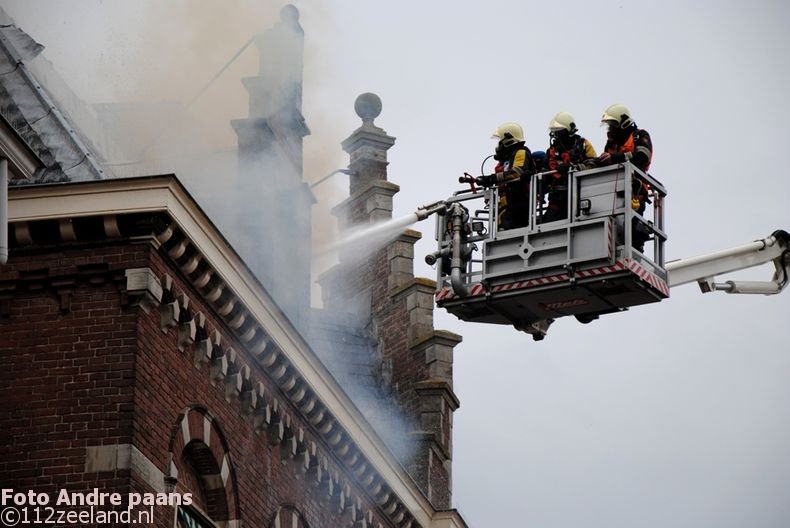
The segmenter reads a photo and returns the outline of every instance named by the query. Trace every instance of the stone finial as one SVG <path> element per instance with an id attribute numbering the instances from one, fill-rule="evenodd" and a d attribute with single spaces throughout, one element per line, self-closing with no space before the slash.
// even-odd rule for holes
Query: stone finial
<path id="1" fill-rule="evenodd" d="M 353 173 L 349 180 L 349 199 L 339 206 L 341 210 L 339 217 L 343 226 L 368 222 L 371 218 L 371 211 L 376 210 L 386 209 L 384 216 L 391 219 L 391 198 L 398 190 L 397 186 L 387 182 L 387 151 L 395 144 L 395 138 L 387 135 L 386 131 L 374 124 L 374 119 L 380 115 L 382 107 L 381 99 L 374 93 L 364 93 L 357 97 L 354 106 L 356 113 L 362 120 L 362 125 L 342 142 L 342 147 L 350 156 L 349 168 Z M 372 208 L 367 207 L 368 202 L 373 203 Z M 376 213 L 377 219 L 381 218 L 380 214 Z"/>
<path id="2" fill-rule="evenodd" d="M 373 124 L 374 119 L 380 115 L 382 108 L 382 103 L 380 98 L 376 94 L 368 92 L 358 96 L 355 102 L 354 107 L 357 114 L 362 120 L 364 124 Z"/>

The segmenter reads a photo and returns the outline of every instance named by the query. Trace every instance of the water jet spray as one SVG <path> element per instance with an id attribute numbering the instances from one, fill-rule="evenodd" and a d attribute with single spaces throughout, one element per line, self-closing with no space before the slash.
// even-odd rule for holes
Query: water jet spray
<path id="1" fill-rule="evenodd" d="M 447 210 L 449 203 L 443 199 L 420 207 L 415 212 L 402 217 L 390 220 L 352 231 L 343 238 L 321 248 L 314 253 L 316 257 L 323 256 L 332 251 L 359 245 L 364 242 L 372 249 L 377 249 L 388 242 L 405 228 L 420 221 L 424 220 L 434 214 L 444 214 Z"/>

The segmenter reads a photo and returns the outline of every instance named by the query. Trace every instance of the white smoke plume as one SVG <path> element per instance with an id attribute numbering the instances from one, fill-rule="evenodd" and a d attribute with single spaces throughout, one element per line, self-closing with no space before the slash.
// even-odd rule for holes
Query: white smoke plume
<path id="1" fill-rule="evenodd" d="M 265 235 L 261 231 L 273 224 L 278 213 L 275 208 L 262 209 L 259 221 L 241 223 L 233 216 L 238 207 L 231 189 L 240 186 L 236 135 L 230 121 L 248 116 L 248 93 L 240 79 L 257 75 L 259 57 L 254 45 L 248 45 L 251 38 L 279 22 L 282 4 L 252 0 L 105 1 L 93 4 L 55 3 L 10 0 L 4 6 L 16 21 L 41 19 L 44 12 L 53 17 L 49 27 L 57 27 L 57 18 L 106 25 L 103 40 L 91 44 L 103 48 L 98 62 L 88 63 L 80 57 L 64 57 L 49 48 L 38 61 L 52 57 L 53 66 L 73 82 L 78 99 L 64 86 L 59 89 L 51 83 L 56 100 L 86 133 L 95 138 L 106 165 L 117 178 L 174 172 L 254 269 L 256 257 L 250 252 Z M 338 112 L 352 112 L 353 93 L 346 108 L 336 104 L 312 104 L 313 112 L 305 116 L 313 134 L 305 138 L 303 180 L 310 183 L 346 165 L 347 157 L 338 144 L 353 130 L 337 128 Z M 414 428 L 386 400 L 390 397 L 365 381 L 347 387 L 357 403 L 403 462 L 409 458 L 404 435 Z M 329 210 L 348 195 L 347 176 L 337 176 L 313 189 L 317 202 L 313 209 L 313 243 L 322 248 L 336 238 L 336 222 Z M 331 61 L 318 55 L 319 45 L 305 35 L 305 96 L 316 97 L 322 75 L 331 75 Z M 296 2 L 303 19 L 313 17 L 326 23 L 332 13 L 320 1 Z M 265 233 L 271 240 L 269 251 L 294 246 L 293 234 L 284 229 Z M 348 360 L 348 352 L 341 347 L 326 346 L 321 357 L 333 367 Z M 264 191 L 275 196 L 288 192 L 275 177 Z M 374 369 L 372 380 L 383 375 L 374 357 L 360 366 Z M 261 160 L 257 170 L 261 174 L 277 173 L 279 168 Z M 349 313 L 369 312 L 369 306 L 351 307 L 358 298 L 346 302 Z M 310 222 L 310 208 L 298 209 L 299 221 Z M 48 47 L 47 35 L 32 33 L 33 37 Z M 333 263 L 331 258 L 318 264 L 323 268 Z M 79 32 L 79 26 L 68 26 L 71 33 Z M 276 265 L 287 270 L 288 261 Z M 287 195 L 278 202 L 288 205 Z M 343 380 L 355 383 L 353 375 Z"/>

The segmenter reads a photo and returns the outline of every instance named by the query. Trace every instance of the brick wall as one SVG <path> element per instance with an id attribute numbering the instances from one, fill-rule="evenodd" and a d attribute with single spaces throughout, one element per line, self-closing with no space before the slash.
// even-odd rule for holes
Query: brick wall
<path id="1" fill-rule="evenodd" d="M 85 474 L 86 449 L 97 446 L 130 442 L 132 435 L 133 393 L 136 340 L 136 315 L 121 308 L 119 284 L 123 276 L 122 267 L 144 262 L 144 251 L 140 246 L 83 248 L 65 252 L 15 255 L 0 274 L 0 429 L 3 439 L 0 443 L 0 472 L 4 485 L 25 489 L 33 488 L 46 492 L 65 487 L 76 492 L 98 487 L 106 491 L 123 490 L 128 484 L 128 470 Z"/>
<path id="2" fill-rule="evenodd" d="M 51 492 L 64 487 L 72 491 L 163 491 L 163 478 L 177 468 L 177 491 L 195 493 L 197 506 L 205 512 L 218 509 L 211 505 L 224 501 L 228 519 L 242 520 L 245 526 L 267 526 L 284 503 L 295 507 L 311 526 L 342 526 L 344 517 L 311 472 L 300 471 L 292 460 L 281 461 L 280 446 L 269 443 L 266 431 L 256 432 L 252 418 L 244 412 L 238 394 L 228 394 L 225 384 L 212 379 L 210 364 L 195 364 L 193 345 L 179 340 L 179 325 L 163 330 L 161 310 L 130 306 L 124 292 L 124 269 L 150 267 L 157 277 L 171 276 L 170 293 L 190 299 L 188 313 L 181 312 L 181 321 L 202 312 L 205 326 L 218 336 L 226 353 L 247 354 L 228 327 L 184 280 L 166 257 L 149 245 L 119 243 L 102 247 L 64 247 L 34 254 L 17 251 L 0 276 L 0 333 L 0 373 L 2 377 L 0 423 L 3 439 L 0 443 L 0 472 L 5 487 Z M 129 444 L 153 467 L 108 470 L 113 454 L 95 448 Z M 252 371 L 250 379 L 286 407 L 288 400 L 263 372 Z M 286 408 L 306 433 L 305 443 L 325 444 L 293 406 Z M 156 526 L 173 526 L 173 508 L 156 508 Z M 374 512 L 373 521 L 391 526 L 372 501 L 364 499 L 361 509 Z M 220 497 L 211 489 L 227 457 L 227 475 Z M 350 474 L 338 479 L 351 484 L 353 496 L 368 497 Z M 86 472 L 88 460 L 99 453 L 98 470 Z M 180 423 L 186 419 L 186 433 Z"/>

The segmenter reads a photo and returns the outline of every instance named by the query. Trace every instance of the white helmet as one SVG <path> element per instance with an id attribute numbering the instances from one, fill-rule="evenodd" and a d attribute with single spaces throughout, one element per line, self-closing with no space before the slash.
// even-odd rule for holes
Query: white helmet
<path id="1" fill-rule="evenodd" d="M 497 128 L 492 136 L 492 139 L 497 139 L 501 142 L 503 146 L 508 147 L 520 142 L 524 142 L 524 135 L 522 127 L 518 124 L 514 122 L 507 122 L 502 124 Z"/>
<path id="2" fill-rule="evenodd" d="M 629 127 L 633 122 L 632 115 L 629 109 L 623 103 L 617 103 L 609 106 L 605 111 L 601 119 L 601 123 L 616 127 L 625 128 Z"/>
<path id="3" fill-rule="evenodd" d="M 571 134 L 575 133 L 578 129 L 576 127 L 573 116 L 567 112 L 558 112 L 550 122 L 548 128 L 551 133 L 567 130 Z"/>

